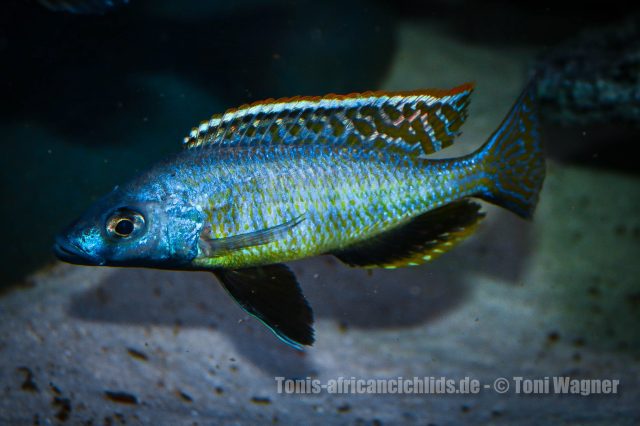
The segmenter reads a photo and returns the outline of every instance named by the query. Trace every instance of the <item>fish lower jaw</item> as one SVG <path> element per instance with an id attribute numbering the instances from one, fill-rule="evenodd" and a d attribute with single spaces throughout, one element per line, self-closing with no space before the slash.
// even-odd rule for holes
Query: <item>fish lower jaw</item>
<path id="1" fill-rule="evenodd" d="M 76 265 L 95 266 L 104 266 L 106 263 L 104 259 L 96 256 L 91 256 L 87 253 L 72 245 L 59 242 L 56 242 L 53 249 L 57 258 L 65 262 Z"/>

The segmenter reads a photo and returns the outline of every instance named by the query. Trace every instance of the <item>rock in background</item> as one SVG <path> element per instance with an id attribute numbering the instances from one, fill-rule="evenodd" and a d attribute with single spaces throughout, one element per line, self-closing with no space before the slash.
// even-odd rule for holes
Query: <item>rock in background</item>
<path id="1" fill-rule="evenodd" d="M 15 0 L 4 6 L 0 18 L 0 127 L 3 137 L 3 154 L 0 158 L 3 173 L 0 195 L 8 207 L 0 211 L 0 222 L 12 224 L 6 227 L 5 238 L 13 242 L 1 248 L 0 289 L 6 288 L 36 268 L 52 261 L 51 246 L 55 234 L 96 198 L 168 154 L 180 151 L 182 138 L 202 120 L 233 106 L 265 98 L 299 95 L 316 95 L 370 90 L 379 86 L 390 64 L 395 43 L 395 20 L 382 3 L 359 1 L 247 1 L 231 6 L 222 2 L 135 0 L 103 15 L 78 15 L 50 11 L 35 2 Z"/>
<path id="2" fill-rule="evenodd" d="M 59 264 L 30 277 L 31 288 L 15 290 L 0 300 L 0 424 L 251 424 L 255 423 L 384 425 L 391 424 L 636 424 L 640 418 L 640 350 L 638 292 L 640 233 L 638 176 L 551 162 L 535 219 L 532 224 L 491 206 L 479 233 L 452 252 L 431 264 L 394 271 L 366 271 L 351 269 L 326 256 L 291 264 L 317 316 L 317 345 L 302 354 L 290 349 L 233 303 L 210 274 L 133 269 L 90 268 Z M 527 66 L 537 53 L 532 50 L 487 48 L 451 38 L 446 32 L 405 21 L 399 26 L 397 55 L 383 88 L 406 89 L 433 84 L 450 86 L 471 78 L 478 82 L 470 114 L 456 152 L 472 151 L 494 130 L 525 83 Z M 473 377 L 490 386 L 496 378 L 560 376 L 620 379 L 620 394 L 599 396 L 555 395 L 534 396 L 494 393 L 490 388 L 473 395 L 359 395 L 341 394 L 295 395 L 278 394 L 274 377 L 332 379 L 340 377 L 377 378 L 440 376 L 457 379 Z"/>
<path id="3" fill-rule="evenodd" d="M 640 126 L 640 15 L 604 28 L 586 30 L 580 35 L 553 48 L 542 57 L 535 69 L 538 80 L 538 94 L 541 106 L 546 119 L 564 124 L 581 124 L 594 123 L 598 124 L 627 123 Z"/>

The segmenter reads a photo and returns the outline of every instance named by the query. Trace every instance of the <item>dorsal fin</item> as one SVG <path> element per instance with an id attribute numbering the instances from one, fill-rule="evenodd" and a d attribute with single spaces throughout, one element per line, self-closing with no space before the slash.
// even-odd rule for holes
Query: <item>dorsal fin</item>
<path id="1" fill-rule="evenodd" d="M 277 144 L 282 145 L 298 145 L 325 143 L 376 149 L 385 149 L 407 155 L 431 154 L 452 144 L 467 115 L 466 110 L 473 84 L 466 84 L 450 90 L 422 90 L 406 92 L 370 92 L 341 95 L 330 94 L 322 97 L 295 97 L 276 100 L 270 99 L 228 110 L 223 114 L 218 114 L 191 131 L 184 141 L 187 148 L 205 146 L 229 147 Z"/>

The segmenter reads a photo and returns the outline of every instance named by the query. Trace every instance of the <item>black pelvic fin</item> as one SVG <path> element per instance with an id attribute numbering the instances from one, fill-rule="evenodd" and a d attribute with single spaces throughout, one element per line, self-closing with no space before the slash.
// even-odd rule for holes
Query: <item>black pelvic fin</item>
<path id="1" fill-rule="evenodd" d="M 246 312 L 257 318 L 279 337 L 282 341 L 301 351 L 303 345 L 310 345 L 314 343 L 313 313 L 300 288 L 295 276 L 288 267 L 282 264 L 274 264 L 265 266 L 234 270 L 219 270 L 214 272 L 224 287 Z"/>

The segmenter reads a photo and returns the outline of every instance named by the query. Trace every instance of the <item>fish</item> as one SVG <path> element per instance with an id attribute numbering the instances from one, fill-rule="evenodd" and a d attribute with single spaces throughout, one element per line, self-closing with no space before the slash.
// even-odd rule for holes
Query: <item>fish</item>
<path id="1" fill-rule="evenodd" d="M 39 3 L 46 8 L 52 11 L 59 12 L 64 12 L 76 14 L 93 15 L 101 15 L 120 6 L 128 4 L 129 0 L 38 0 Z"/>
<path id="2" fill-rule="evenodd" d="M 184 140 L 184 149 L 103 196 L 55 238 L 54 251 L 62 261 L 86 265 L 141 267 L 212 272 L 231 298 L 291 347 L 301 349 L 314 343 L 313 312 L 287 262 L 319 255 L 332 255 L 351 267 L 392 269 L 423 264 L 440 257 L 474 232 L 485 215 L 477 200 L 484 200 L 507 209 L 526 219 L 532 218 L 545 175 L 545 164 L 532 85 L 524 90 L 500 126 L 477 151 L 464 156 L 434 159 L 428 156 L 453 145 L 464 122 L 474 85 L 468 83 L 449 90 L 431 89 L 400 92 L 379 91 L 342 95 L 270 99 L 227 110 L 198 125 Z"/>

